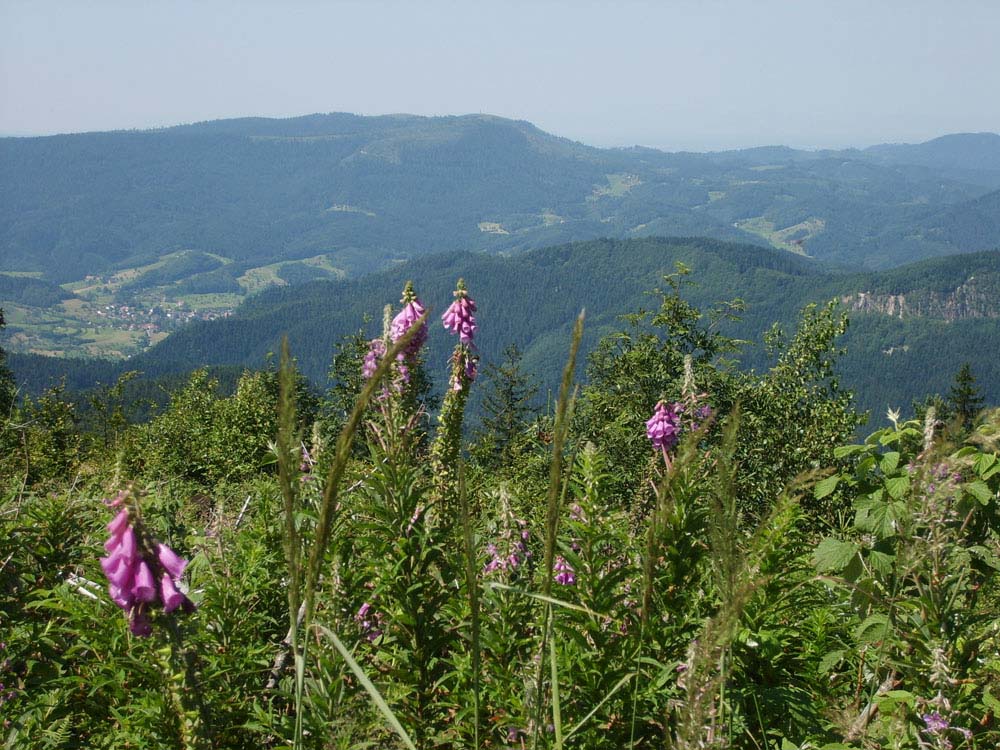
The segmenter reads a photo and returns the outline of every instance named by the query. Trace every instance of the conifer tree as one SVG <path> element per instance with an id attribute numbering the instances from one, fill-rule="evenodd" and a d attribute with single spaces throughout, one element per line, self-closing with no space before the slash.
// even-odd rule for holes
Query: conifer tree
<path id="1" fill-rule="evenodd" d="M 3 348 L 0 346 L 0 420 L 8 416 L 13 405 L 16 390 L 13 375 L 6 365 L 6 354 Z M 0 332 L 6 326 L 3 311 L 0 307 Z"/>
<path id="2" fill-rule="evenodd" d="M 490 364 L 485 368 L 486 390 L 482 405 L 483 412 L 479 442 L 481 450 L 481 460 L 489 464 L 500 461 L 507 455 L 518 435 L 529 421 L 533 411 L 532 402 L 537 392 L 537 387 L 532 377 L 523 371 L 521 364 L 523 353 L 516 344 L 512 344 L 503 350 L 503 358 L 499 364 Z"/>
<path id="3" fill-rule="evenodd" d="M 984 402 L 976 385 L 976 380 L 971 370 L 970 362 L 965 362 L 961 366 L 955 376 L 954 383 L 949 391 L 948 402 L 956 416 L 961 419 L 963 427 L 970 426 L 979 412 L 983 408 Z"/>

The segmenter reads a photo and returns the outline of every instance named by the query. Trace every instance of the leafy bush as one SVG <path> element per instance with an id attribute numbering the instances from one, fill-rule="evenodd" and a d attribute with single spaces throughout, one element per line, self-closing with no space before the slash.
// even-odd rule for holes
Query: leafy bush
<path id="1" fill-rule="evenodd" d="M 127 505 L 129 522 L 184 556 L 192 612 L 151 610 L 151 637 L 130 637 L 125 619 L 106 594 L 99 557 L 109 513 L 92 490 L 66 484 L 54 494 L 12 486 L 0 507 L 0 622 L 5 636 L 0 711 L 8 747 L 184 747 L 765 748 L 992 747 L 1000 738 L 997 725 L 1000 471 L 1000 411 L 988 414 L 961 444 L 948 443 L 932 414 L 924 425 L 896 420 L 859 444 L 847 444 L 857 421 L 829 373 L 843 322 L 834 308 L 809 309 L 790 344 L 775 338 L 777 362 L 765 375 L 738 375 L 722 359 L 733 343 L 718 335 L 673 287 L 662 295 L 659 311 L 603 345 L 591 365 L 594 378 L 580 394 L 572 385 L 583 322 L 578 320 L 558 398 L 550 411 L 488 426 L 464 459 L 463 412 L 477 379 L 477 355 L 470 335 L 456 343 L 441 409 L 431 414 L 421 373 L 425 317 L 412 289 L 380 339 L 343 348 L 337 366 L 363 358 L 363 377 L 344 376 L 322 411 L 326 429 L 312 429 L 317 414 L 285 350 L 279 373 L 246 373 L 232 397 L 221 398 L 205 373 L 196 374 L 163 414 L 126 436 L 119 471 L 136 479 Z"/>

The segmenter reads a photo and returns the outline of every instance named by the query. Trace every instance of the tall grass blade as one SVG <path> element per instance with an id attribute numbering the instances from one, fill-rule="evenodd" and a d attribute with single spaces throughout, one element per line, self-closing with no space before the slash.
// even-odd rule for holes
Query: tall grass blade
<path id="1" fill-rule="evenodd" d="M 383 387 L 382 381 L 399 354 L 403 351 L 427 320 L 429 310 L 412 325 L 406 333 L 390 347 L 356 400 L 354 407 L 337 440 L 335 456 L 327 477 L 319 512 L 314 539 L 306 568 L 304 600 L 306 606 L 305 619 L 306 624 L 311 622 L 315 604 L 315 591 L 323 559 L 329 539 L 336 510 L 339 486 L 350 456 L 353 438 L 369 402 L 376 391 Z"/>
<path id="2" fill-rule="evenodd" d="M 617 682 L 612 688 L 582 719 L 567 732 L 563 738 L 563 742 L 568 742 L 570 738 L 580 730 L 600 709 L 607 702 L 632 679 L 636 677 L 638 673 L 633 672 L 626 675 Z"/>
<path id="3" fill-rule="evenodd" d="M 547 496 L 546 530 L 543 568 L 544 576 L 542 584 L 544 594 L 550 594 L 555 542 L 562 482 L 563 450 L 569 428 L 567 417 L 571 399 L 570 394 L 580 342 L 582 337 L 585 311 L 581 311 L 577 319 L 573 330 L 569 355 L 562 377 L 556 410 L 549 477 L 549 484 Z"/>
<path id="4" fill-rule="evenodd" d="M 465 484 L 464 466 L 460 464 L 458 475 L 460 509 L 463 531 L 466 562 L 466 583 L 469 599 L 471 627 L 471 656 L 473 675 L 474 747 L 477 750 L 480 746 L 480 723 L 481 719 L 480 698 L 481 657 L 479 596 L 476 561 L 471 518 Z"/>
<path id="5" fill-rule="evenodd" d="M 608 616 L 591 609 L 585 606 L 564 601 L 551 596 L 529 591 L 498 582 L 491 582 L 487 584 L 490 588 L 504 590 L 519 594 L 555 606 L 584 613 L 592 617 L 605 620 Z"/>
<path id="6" fill-rule="evenodd" d="M 549 636 L 550 681 L 551 679 L 552 711 L 553 725 L 555 737 L 555 746 L 556 750 L 562 750 L 563 744 L 563 736 L 558 674 L 557 652 L 554 638 Z"/>
<path id="7" fill-rule="evenodd" d="M 575 323 L 572 335 L 569 355 L 562 377 L 556 411 L 553 435 L 546 514 L 544 556 L 542 570 L 542 595 L 549 598 L 551 591 L 555 544 L 561 496 L 564 490 L 562 478 L 563 466 L 563 450 L 569 430 L 569 417 L 573 400 L 570 393 L 575 370 L 576 359 L 582 337 L 585 311 L 581 311 Z M 548 603 L 543 607 L 540 631 L 541 637 L 535 683 L 535 703 L 533 707 L 534 731 L 532 737 L 532 747 L 538 747 L 541 733 L 544 677 L 544 659 L 552 614 L 551 607 Z"/>
<path id="8" fill-rule="evenodd" d="M 297 495 L 295 478 L 297 465 L 292 456 L 292 446 L 296 444 L 295 368 L 290 355 L 287 336 L 283 336 L 281 343 L 279 374 L 279 398 L 278 431 L 276 443 L 276 452 L 278 471 L 278 481 L 283 503 L 284 525 L 284 546 L 289 574 L 288 581 L 288 596 L 290 629 L 293 635 L 296 629 L 297 615 L 301 601 L 300 596 L 301 572 L 300 561 L 301 549 L 299 536 L 295 521 Z"/>
<path id="9" fill-rule="evenodd" d="M 382 381 L 396 359 L 420 329 L 429 315 L 429 310 L 402 336 L 388 350 L 355 402 L 354 407 L 337 440 L 334 460 L 330 468 L 325 485 L 300 597 L 303 614 L 302 623 L 307 633 L 310 628 L 315 608 L 315 594 L 338 503 L 339 486 L 349 459 L 353 438 L 369 402 L 377 389 L 383 387 Z M 296 660 L 296 684 L 295 688 L 296 716 L 293 746 L 298 749 L 302 746 L 303 728 L 302 706 L 304 691 L 304 672 L 307 659 L 308 641 L 299 644 L 297 619 L 299 607 L 290 607 L 291 637 L 289 641 Z M 286 343 L 283 347 L 284 390 L 286 400 L 295 401 L 291 395 L 294 383 Z M 294 507 L 291 514 L 286 511 L 286 545 L 291 546 L 298 538 L 294 522 Z M 296 566 L 290 569 L 290 579 L 299 576 L 299 552 L 289 553 L 289 561 Z M 293 410 L 288 429 L 279 430 L 279 440 L 289 440 L 294 422 Z M 289 446 L 286 450 L 279 449 L 279 462 L 283 454 L 287 461 Z M 291 499 L 294 506 L 294 494 L 288 494 Z M 287 468 L 285 476 L 291 476 Z"/>
<path id="10" fill-rule="evenodd" d="M 403 726 L 375 685 L 371 681 L 351 653 L 334 632 L 318 623 L 313 626 L 332 643 L 366 691 L 391 728 L 399 737 L 405 746 L 411 750 L 417 750 L 416 746 Z"/>

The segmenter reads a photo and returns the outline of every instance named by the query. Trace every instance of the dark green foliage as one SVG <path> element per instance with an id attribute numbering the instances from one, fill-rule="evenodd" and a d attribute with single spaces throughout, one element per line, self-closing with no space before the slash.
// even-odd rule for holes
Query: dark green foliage
<path id="1" fill-rule="evenodd" d="M 597 345 L 590 383 L 574 397 L 572 354 L 553 419 L 527 412 L 529 389 L 513 349 L 499 368 L 495 403 L 517 406 L 518 420 L 498 420 L 489 434 L 514 434 L 500 462 L 493 451 L 471 451 L 467 466 L 457 454 L 461 405 L 433 441 L 422 439 L 425 407 L 399 382 L 394 350 L 367 384 L 356 378 L 366 339 L 350 337 L 336 354 L 326 420 L 345 426 L 336 444 L 314 427 L 316 410 L 283 346 L 280 372 L 245 373 L 228 397 L 201 371 L 146 425 L 121 427 L 126 382 L 104 390 L 93 413 L 120 437 L 117 461 L 103 448 L 85 455 L 95 477 L 133 475 L 148 485 L 139 502 L 146 527 L 191 560 L 185 575 L 198 611 L 179 617 L 157 613 L 151 639 L 129 638 L 124 618 L 108 599 L 98 559 L 110 511 L 63 467 L 34 492 L 14 482 L 0 498 L 0 619 L 6 651 L 0 705 L 10 746 L 95 747 L 478 747 L 699 748 L 925 746 L 930 711 L 973 733 L 976 746 L 995 746 L 1000 670 L 986 655 L 996 652 L 1000 414 L 987 414 L 965 443 L 950 446 L 911 422 L 878 431 L 862 445 L 841 446 L 856 424 L 833 367 L 846 322 L 835 305 L 805 308 L 793 337 L 767 336 L 774 362 L 758 373 L 739 371 L 726 361 L 740 346 L 720 329 L 740 306 L 732 302 L 705 312 L 691 301 L 684 269 L 667 278 L 653 309 L 630 316 L 625 329 Z M 683 438 L 666 453 L 651 450 L 642 423 L 660 398 L 716 407 L 715 417 L 683 422 Z M 48 456 L 60 426 L 49 420 L 37 453 Z"/>
<path id="2" fill-rule="evenodd" d="M 847 317 L 831 303 L 820 310 L 811 305 L 804 310 L 794 338 L 784 343 L 779 330 L 773 330 L 768 342 L 773 351 L 779 352 L 777 362 L 758 379 L 751 375 L 742 378 L 733 395 L 742 415 L 735 455 L 740 467 L 737 486 L 746 511 L 757 517 L 774 496 L 799 475 L 822 468 L 833 461 L 833 447 L 849 440 L 865 419 L 854 411 L 851 392 L 841 390 L 836 372 L 836 361 L 839 354 L 838 339 L 847 330 Z M 831 509 L 814 509 L 815 518 L 833 521 Z"/>
<path id="3" fill-rule="evenodd" d="M 172 394 L 169 409 L 134 431 L 123 457 L 129 471 L 153 480 L 177 479 L 206 485 L 250 478 L 260 473 L 268 462 L 268 445 L 277 430 L 277 378 L 274 372 L 246 372 L 240 377 L 233 395 L 223 398 L 218 395 L 218 383 L 203 369 L 193 374 L 184 388 Z M 301 405 L 300 417 L 310 425 L 316 411 L 316 400 L 300 380 L 298 389 Z"/>
<path id="4" fill-rule="evenodd" d="M 229 383 L 245 368 L 258 368 L 286 332 L 304 374 L 318 385 L 326 379 L 331 351 L 367 317 L 364 337 L 377 335 L 381 300 L 394 300 L 405 279 L 412 277 L 427 299 L 448 300 L 450 279 L 461 275 L 473 282 L 485 325 L 481 349 L 483 363 L 500 362 L 505 344 L 515 340 L 523 352 L 524 369 L 538 376 L 541 395 L 555 389 L 561 366 L 555 354 L 579 299 L 586 301 L 590 323 L 582 345 L 584 354 L 593 351 L 599 337 L 618 329 L 617 317 L 641 306 L 643 297 L 679 261 L 692 268 L 695 284 L 684 292 L 691 303 L 702 308 L 737 294 L 746 302 L 740 321 L 725 321 L 719 330 L 734 338 L 756 342 L 776 321 L 790 330 L 805 305 L 846 297 L 851 319 L 837 373 L 844 387 L 856 392 L 858 409 L 880 415 L 889 407 L 900 408 L 930 392 L 947 392 L 955 362 L 971 361 L 987 402 L 1000 402 L 1000 359 L 991 355 L 999 347 L 1000 251 L 925 262 L 881 274 L 843 275 L 820 272 L 815 265 L 788 253 L 698 239 L 645 239 L 580 243 L 503 259 L 480 255 L 439 255 L 380 274 L 345 282 L 318 282 L 266 292 L 246 302 L 230 319 L 194 324 L 174 333 L 161 344 L 117 367 L 91 360 L 65 360 L 14 353 L 10 361 L 18 381 L 28 393 L 38 393 L 65 374 L 70 391 L 113 381 L 124 369 L 142 369 L 145 379 L 186 373 L 203 364 L 231 366 Z M 860 291 L 888 305 L 887 295 L 904 296 L 910 312 L 900 317 L 860 306 Z M 432 326 L 431 370 L 442 371 L 449 346 L 443 331 Z M 763 369 L 770 365 L 764 347 L 750 346 L 740 354 L 741 367 Z M 151 384 L 144 395 L 151 399 L 159 389 Z"/>
<path id="5" fill-rule="evenodd" d="M 960 418 L 963 427 L 971 426 L 984 405 L 984 401 L 976 385 L 976 379 L 972 372 L 971 364 L 966 362 L 961 365 L 954 378 L 954 383 L 948 394 L 948 404 L 951 408 L 952 412 Z"/>
<path id="6" fill-rule="evenodd" d="M 25 306 L 43 308 L 54 306 L 66 299 L 71 299 L 74 295 L 66 291 L 57 285 L 48 281 L 27 277 L 15 277 L 0 273 L 0 300 Z"/>
<path id="7" fill-rule="evenodd" d="M 74 406 L 65 397 L 63 387 L 53 387 L 36 398 L 28 398 L 0 426 L 0 444 L 6 449 L 0 457 L 0 480 L 16 479 L 27 486 L 48 483 L 64 482 L 72 477 L 80 463 L 81 439 L 76 427 L 78 419 Z"/>
<path id="8" fill-rule="evenodd" d="M 16 393 L 16 385 L 14 380 L 14 376 L 7 365 L 7 356 L 3 347 L 0 347 L 0 425 L 10 416 Z M 0 333 L 1 335 L 6 324 L 2 308 L 0 308 Z"/>
<path id="9" fill-rule="evenodd" d="M 524 434 L 531 424 L 534 411 L 533 404 L 538 388 L 534 380 L 522 367 L 523 354 L 516 344 L 511 344 L 502 353 L 503 358 L 498 364 L 490 363 L 483 369 L 479 389 L 484 392 L 481 403 L 481 424 L 473 451 L 477 460 L 483 467 L 493 471 L 501 470 L 525 443 Z"/>
<path id="10" fill-rule="evenodd" d="M 777 362 L 762 375 L 735 371 L 723 357 L 736 355 L 739 344 L 718 332 L 718 323 L 733 316 L 742 307 L 739 300 L 719 306 L 707 316 L 680 296 L 683 274 L 665 278 L 668 284 L 658 311 L 630 316 L 631 329 L 604 340 L 591 359 L 582 428 L 614 465 L 630 467 L 619 476 L 630 477 L 632 483 L 619 487 L 625 501 L 640 489 L 649 447 L 643 430 L 658 401 L 688 403 L 689 413 L 699 404 L 710 405 L 718 415 L 738 409 L 743 413 L 733 450 L 741 468 L 735 487 L 744 513 L 758 519 L 776 495 L 799 474 L 831 462 L 833 446 L 849 438 L 861 420 L 852 410 L 850 393 L 841 392 L 835 373 L 837 353 L 835 339 L 846 331 L 846 319 L 832 303 L 818 313 L 812 306 L 804 309 L 795 338 L 786 344 L 774 330 L 769 340 L 772 350 L 781 352 Z M 685 374 L 685 358 L 690 358 L 690 373 Z"/>

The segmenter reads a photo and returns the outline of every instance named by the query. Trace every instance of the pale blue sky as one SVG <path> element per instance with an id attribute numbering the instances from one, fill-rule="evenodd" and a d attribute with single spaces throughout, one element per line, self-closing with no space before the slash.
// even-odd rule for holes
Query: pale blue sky
<path id="1" fill-rule="evenodd" d="M 483 112 L 529 120 L 550 132 L 600 146 L 641 144 L 664 148 L 701 150 L 776 143 L 818 147 L 924 140 L 947 132 L 1000 130 L 1000 3 L 995 0 L 785 0 L 620 2 L 417 2 L 313 2 L 85 0 L 0 0 L 0 134 L 31 134 L 148 127 L 235 116 L 288 116 L 317 112 L 452 114 Z"/>

